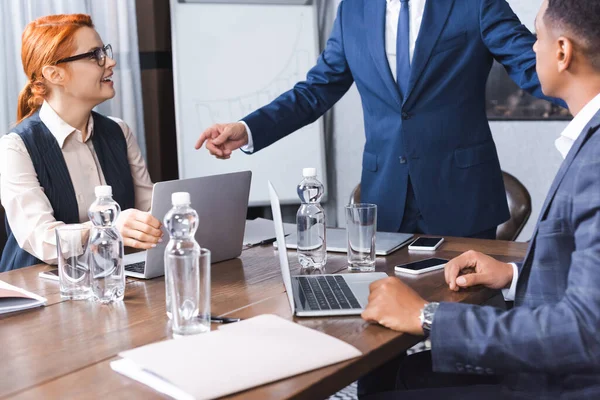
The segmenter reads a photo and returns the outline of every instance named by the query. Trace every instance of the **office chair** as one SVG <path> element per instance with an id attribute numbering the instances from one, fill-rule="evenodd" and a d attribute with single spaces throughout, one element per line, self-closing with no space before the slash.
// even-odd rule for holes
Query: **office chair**
<path id="1" fill-rule="evenodd" d="M 525 186 L 516 178 L 510 174 L 503 171 L 503 178 L 510 215 L 510 219 L 497 227 L 496 239 L 501 240 L 514 241 L 518 236 L 526 224 L 532 212 L 531 196 Z"/>
<path id="2" fill-rule="evenodd" d="M 518 236 L 526 224 L 531 214 L 532 208 L 530 194 L 523 184 L 513 176 L 503 171 L 502 173 L 510 215 L 510 219 L 497 227 L 496 239 L 501 240 L 514 241 Z M 350 204 L 360 203 L 361 193 L 360 183 L 358 184 L 351 193 L 349 201 Z"/>

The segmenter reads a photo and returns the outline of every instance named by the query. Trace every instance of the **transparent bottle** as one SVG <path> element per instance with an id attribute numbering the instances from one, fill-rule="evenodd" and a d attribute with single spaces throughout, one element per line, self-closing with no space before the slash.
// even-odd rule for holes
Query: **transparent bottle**
<path id="1" fill-rule="evenodd" d="M 316 179 L 316 168 L 303 168 L 303 174 L 304 178 L 297 187 L 297 192 L 302 202 L 297 214 L 297 251 L 299 262 L 303 268 L 323 268 L 327 262 L 326 241 L 326 221 L 323 207 L 319 203 L 324 193 L 324 185 Z"/>
<path id="2" fill-rule="evenodd" d="M 172 290 L 174 283 L 170 281 L 172 277 L 170 272 L 175 269 L 180 270 L 187 270 L 194 275 L 199 268 L 200 247 L 194 237 L 196 231 L 198 226 L 198 215 L 196 211 L 190 207 L 190 195 L 186 192 L 178 192 L 172 194 L 172 209 L 168 211 L 163 220 L 166 229 L 170 236 L 170 239 L 165 249 L 164 258 L 165 271 L 166 305 L 166 311 L 170 320 L 172 317 L 172 303 L 173 295 Z"/>
<path id="3" fill-rule="evenodd" d="M 123 239 L 115 225 L 117 219 L 121 211 L 119 204 L 112 199 L 112 186 L 96 186 L 95 191 L 96 199 L 89 208 L 88 213 L 89 218 L 93 225 L 90 234 L 88 249 L 89 253 L 90 282 L 92 299 L 104 303 L 108 303 L 123 300 L 125 288 L 125 279 L 123 257 Z"/>

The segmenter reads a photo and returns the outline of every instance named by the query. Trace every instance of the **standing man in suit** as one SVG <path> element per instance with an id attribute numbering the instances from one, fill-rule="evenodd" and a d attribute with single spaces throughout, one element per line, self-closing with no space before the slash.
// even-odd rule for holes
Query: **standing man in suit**
<path id="1" fill-rule="evenodd" d="M 515 307 L 507 311 L 495 308 L 453 303 L 428 303 L 395 277 L 372 283 L 368 306 L 363 313 L 363 318 L 396 330 L 417 335 L 430 335 L 432 351 L 402 360 L 396 388 L 420 390 L 384 394 L 372 397 L 378 399 L 481 398 L 600 399 L 600 213 L 600 24 L 600 2 L 587 0 L 545 0 L 536 19 L 538 40 L 534 47 L 537 54 L 537 70 L 545 94 L 564 99 L 575 117 L 556 142 L 557 148 L 565 158 L 549 191 L 525 258 L 520 265 L 507 264 L 477 252 L 468 252 L 450 261 L 445 268 L 445 277 L 451 291 L 476 285 L 507 289 L 505 296 L 514 298 Z M 439 389 L 439 386 L 460 386 L 468 383 L 474 386 Z M 474 272 L 459 276 L 464 268 L 474 268 Z M 380 390 L 386 387 L 385 382 L 370 386 Z M 422 361 L 427 356 L 430 364 L 428 370 Z M 424 391 L 423 386 L 438 386 Z"/>
<path id="2" fill-rule="evenodd" d="M 218 158 L 229 158 L 233 150 L 240 148 L 249 153 L 258 151 L 319 118 L 337 102 L 355 82 L 362 99 L 366 140 L 362 162 L 361 201 L 378 204 L 378 229 L 382 230 L 490 238 L 494 238 L 497 225 L 507 220 L 509 215 L 498 157 L 486 116 L 485 103 L 486 82 L 494 59 L 500 62 L 520 87 L 539 97 L 543 97 L 535 71 L 535 56 L 531 48 L 536 38 L 521 23 L 505 0 L 345 0 L 340 3 L 332 32 L 325 49 L 305 80 L 272 102 L 235 123 L 213 125 L 200 135 L 196 148 L 205 143 L 208 150 Z"/>

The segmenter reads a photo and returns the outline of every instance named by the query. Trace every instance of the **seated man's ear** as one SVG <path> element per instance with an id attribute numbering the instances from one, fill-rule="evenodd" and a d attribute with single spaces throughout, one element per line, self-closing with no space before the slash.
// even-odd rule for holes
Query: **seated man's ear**
<path id="1" fill-rule="evenodd" d="M 573 60 L 574 44 L 571 39 L 562 36 L 558 38 L 557 45 L 556 57 L 558 65 L 558 72 L 560 73 L 568 70 L 571 66 Z"/>

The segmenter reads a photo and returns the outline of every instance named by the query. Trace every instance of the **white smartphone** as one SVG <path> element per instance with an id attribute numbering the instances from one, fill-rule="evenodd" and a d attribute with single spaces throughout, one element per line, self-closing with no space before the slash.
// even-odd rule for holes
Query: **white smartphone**
<path id="1" fill-rule="evenodd" d="M 40 278 L 43 278 L 57 281 L 59 280 L 58 269 L 51 269 L 53 270 L 43 271 L 38 274 Z"/>
<path id="2" fill-rule="evenodd" d="M 409 250 L 426 251 L 433 251 L 439 248 L 440 245 L 444 242 L 444 238 L 438 237 L 420 237 L 413 241 L 408 247 Z"/>
<path id="3" fill-rule="evenodd" d="M 420 274 L 444 268 L 448 260 L 439 258 L 430 258 L 426 259 L 401 265 L 395 266 L 395 272 L 401 272 L 411 274 Z"/>

